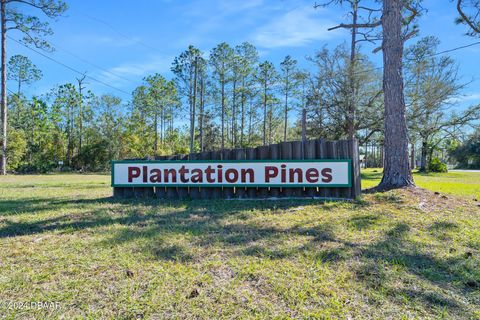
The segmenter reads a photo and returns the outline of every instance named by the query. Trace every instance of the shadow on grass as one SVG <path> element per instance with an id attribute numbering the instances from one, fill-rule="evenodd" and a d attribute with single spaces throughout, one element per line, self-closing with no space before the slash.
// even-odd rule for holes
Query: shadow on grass
<path id="1" fill-rule="evenodd" d="M 116 246 L 128 243 L 135 243 L 137 250 L 154 259 L 187 263 L 194 263 L 206 257 L 192 251 L 190 247 L 202 248 L 205 253 L 209 250 L 224 250 L 233 255 L 277 260 L 294 258 L 308 253 L 324 263 L 351 263 L 355 279 L 366 288 L 382 289 L 389 292 L 387 296 L 394 303 L 402 304 L 400 297 L 408 297 L 410 301 L 420 302 L 438 310 L 446 309 L 449 313 L 468 318 L 472 316 L 456 296 L 465 296 L 478 288 L 479 280 L 463 256 L 441 259 L 430 254 L 428 249 L 423 247 L 409 239 L 410 227 L 407 222 L 392 224 L 380 239 L 369 244 L 361 244 L 344 240 L 336 234 L 336 227 L 328 222 L 316 221 L 313 226 L 309 223 L 285 227 L 261 224 L 250 218 L 264 214 L 279 214 L 278 219 L 282 219 L 281 215 L 294 213 L 297 207 L 318 202 L 310 201 L 188 201 L 128 200 L 116 201 L 110 198 L 100 199 L 42 199 L 0 201 L 1 215 L 10 215 L 20 212 L 32 214 L 50 210 L 58 210 L 66 214 L 29 221 L 14 221 L 4 219 L 0 228 L 0 237 L 4 238 L 53 232 L 62 233 L 114 225 L 122 226 L 119 231 L 102 231 L 108 239 L 100 241 L 99 245 Z M 371 213 L 347 218 L 345 224 L 356 231 L 367 230 L 379 222 L 379 217 Z M 403 276 L 408 274 L 421 278 L 437 291 L 425 288 L 410 288 Z M 430 231 L 456 229 L 455 224 L 438 222 L 430 226 Z M 402 280 L 402 286 L 394 286 L 389 279 L 392 269 L 399 269 L 406 274 L 398 275 L 396 281 Z M 291 238 L 300 238 L 304 241 L 297 246 L 284 245 Z M 365 203 L 351 205 L 352 213 L 365 208 Z M 167 239 L 187 239 L 188 245 L 168 242 Z M 335 209 L 336 204 L 319 207 L 319 212 Z M 81 214 L 67 212 L 78 207 L 84 208 Z M 454 291 L 456 295 L 449 294 L 449 290 Z M 391 199 L 394 203 L 400 200 Z"/>

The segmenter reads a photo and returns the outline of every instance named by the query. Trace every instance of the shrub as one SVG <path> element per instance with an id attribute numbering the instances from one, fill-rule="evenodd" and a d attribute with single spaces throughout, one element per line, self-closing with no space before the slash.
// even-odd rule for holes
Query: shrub
<path id="1" fill-rule="evenodd" d="M 440 161 L 440 159 L 436 158 L 432 158 L 430 162 L 428 167 L 430 172 L 446 172 L 448 171 L 447 166 L 446 164 Z"/>

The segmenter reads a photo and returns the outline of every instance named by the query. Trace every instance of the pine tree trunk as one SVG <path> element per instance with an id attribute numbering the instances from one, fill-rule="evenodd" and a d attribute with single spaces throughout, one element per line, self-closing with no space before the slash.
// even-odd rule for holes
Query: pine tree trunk
<path id="1" fill-rule="evenodd" d="M 415 169 L 415 143 L 413 142 L 411 142 L 410 157 L 410 165 L 412 170 Z"/>
<path id="2" fill-rule="evenodd" d="M 7 33 L 6 24 L 6 0 L 1 0 L 0 4 L 1 18 L 1 44 L 2 48 L 1 57 L 1 108 L 2 134 L 2 154 L 0 172 L 2 175 L 6 175 L 7 159 L 7 103 L 6 70 L 6 31 Z"/>
<path id="3" fill-rule="evenodd" d="M 264 96 L 263 107 L 264 111 L 263 132 L 263 144 L 265 147 L 266 143 L 266 131 L 267 113 L 267 83 L 265 80 L 264 87 Z"/>
<path id="4" fill-rule="evenodd" d="M 421 156 L 420 167 L 419 171 L 424 172 L 428 171 L 427 170 L 427 158 L 428 144 L 425 139 L 424 141 L 423 139 L 422 143 Z"/>
<path id="5" fill-rule="evenodd" d="M 384 174 L 381 182 L 378 187 L 379 190 L 386 190 L 408 186 L 414 186 L 414 183 L 409 164 L 408 151 L 408 141 L 406 119 L 405 115 L 406 109 L 404 100 L 402 68 L 403 41 L 402 34 L 402 0 L 383 0 L 383 7 L 382 23 L 383 31 L 383 41 L 382 46 L 384 71 L 383 84 L 385 112 L 384 137 L 385 153 Z"/>
<path id="6" fill-rule="evenodd" d="M 222 110 L 221 111 L 221 149 L 224 150 L 225 146 L 225 137 L 224 133 L 225 121 L 225 82 L 223 77 L 222 75 L 221 86 L 221 106 Z"/>
<path id="7" fill-rule="evenodd" d="M 242 148 L 244 145 L 244 139 L 245 119 L 245 77 L 243 77 L 242 84 L 241 104 L 241 121 L 240 140 L 240 144 Z"/>
<path id="8" fill-rule="evenodd" d="M 158 117 L 156 112 L 155 111 L 154 120 L 154 154 L 155 158 L 158 154 Z"/>
<path id="9" fill-rule="evenodd" d="M 194 153 L 194 148 L 195 128 L 195 119 L 196 107 L 197 85 L 197 76 L 198 72 L 197 63 L 197 58 L 195 58 L 194 71 L 193 91 L 193 95 L 190 118 L 190 153 Z"/>
<path id="10" fill-rule="evenodd" d="M 200 147 L 200 151 L 203 152 L 204 150 L 204 136 L 203 138 L 204 132 L 203 128 L 204 108 L 204 103 L 205 85 L 204 74 L 201 79 L 200 100 L 200 108 L 199 113 L 200 111 L 199 120 L 199 133 Z"/>
<path id="11" fill-rule="evenodd" d="M 286 78 L 285 97 L 284 119 L 284 142 L 288 141 L 287 140 L 287 135 L 288 117 L 288 90 L 289 84 L 288 73 L 287 71 Z"/>
<path id="12" fill-rule="evenodd" d="M 306 122 L 307 112 L 305 108 L 303 108 L 302 111 L 302 126 L 301 124 L 302 130 L 302 141 L 305 142 L 306 140 Z"/>

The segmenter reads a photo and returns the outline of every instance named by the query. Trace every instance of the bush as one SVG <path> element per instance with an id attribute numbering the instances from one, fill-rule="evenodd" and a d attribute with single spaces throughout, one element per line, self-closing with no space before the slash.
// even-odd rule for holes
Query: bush
<path id="1" fill-rule="evenodd" d="M 430 172 L 446 172 L 448 171 L 447 166 L 446 164 L 440 161 L 440 159 L 436 158 L 432 158 L 430 162 L 428 167 Z"/>

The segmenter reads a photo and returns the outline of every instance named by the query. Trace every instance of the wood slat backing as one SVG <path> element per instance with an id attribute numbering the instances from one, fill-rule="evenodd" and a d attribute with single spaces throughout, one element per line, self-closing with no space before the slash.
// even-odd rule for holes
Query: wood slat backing
<path id="1" fill-rule="evenodd" d="M 221 199 L 222 197 L 222 188 L 220 187 L 214 187 L 212 188 L 208 188 L 212 190 L 211 191 L 212 199 Z M 221 151 L 211 151 L 210 157 L 211 155 L 211 160 L 221 160 L 223 159 L 223 155 Z"/>
<path id="2" fill-rule="evenodd" d="M 256 152 L 255 148 L 247 148 L 245 153 L 246 155 L 246 159 L 251 160 L 255 160 L 256 158 Z M 257 187 L 254 187 L 250 188 L 246 188 L 247 198 L 256 198 L 257 196 Z"/>
<path id="3" fill-rule="evenodd" d="M 211 199 L 212 197 L 212 188 L 208 187 L 204 187 L 200 189 L 201 191 L 201 198 L 204 199 Z M 200 155 L 201 160 L 211 160 L 211 152 L 207 151 L 203 152 Z"/>
<path id="4" fill-rule="evenodd" d="M 302 142 L 300 141 L 293 141 L 291 142 L 290 142 L 292 150 L 292 159 L 297 160 L 304 160 Z M 294 197 L 302 197 L 303 195 L 304 188 L 302 187 L 298 187 L 296 188 L 292 188 L 292 193 Z"/>
<path id="5" fill-rule="evenodd" d="M 224 199 L 232 199 L 234 196 L 234 188 L 230 187 L 223 187 L 222 190 L 222 195 Z M 235 154 L 233 150 L 227 149 L 222 152 L 223 156 L 223 160 L 234 160 Z"/>
<path id="6" fill-rule="evenodd" d="M 316 157 L 316 141 L 312 140 L 314 141 L 306 141 L 303 143 L 304 155 L 304 159 L 315 159 Z M 305 188 L 303 195 L 307 197 L 315 197 L 317 193 L 317 189 L 316 187 L 314 188 Z"/>
<path id="7" fill-rule="evenodd" d="M 268 147 L 269 151 L 269 155 L 268 159 L 274 160 L 281 159 L 281 148 L 279 144 L 273 144 L 269 146 Z M 269 188 L 269 196 L 273 198 L 281 197 L 282 195 L 282 188 L 278 187 L 273 187 Z"/>
<path id="8" fill-rule="evenodd" d="M 235 159 L 238 160 L 245 160 L 246 158 L 246 150 L 244 149 L 242 149 L 238 148 L 240 149 L 235 149 L 233 150 Z M 239 188 L 235 188 L 235 198 L 243 199 L 247 197 L 246 188 L 244 187 L 237 187 Z"/>
<path id="9" fill-rule="evenodd" d="M 182 199 L 181 200 L 190 198 L 189 197 L 189 187 L 177 187 L 178 197 L 178 199 Z M 180 154 L 179 159 L 183 161 L 188 161 L 189 159 L 189 155 L 181 155 Z"/>
<path id="10" fill-rule="evenodd" d="M 270 156 L 270 154 L 269 156 L 270 150 L 268 146 L 260 146 L 256 148 L 256 156 L 258 160 L 268 160 Z M 258 189 L 257 196 L 260 198 L 268 198 L 269 196 L 269 188 L 267 187 L 259 187 Z"/>

